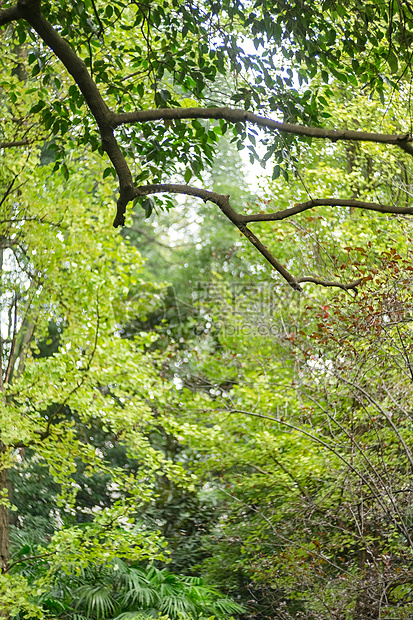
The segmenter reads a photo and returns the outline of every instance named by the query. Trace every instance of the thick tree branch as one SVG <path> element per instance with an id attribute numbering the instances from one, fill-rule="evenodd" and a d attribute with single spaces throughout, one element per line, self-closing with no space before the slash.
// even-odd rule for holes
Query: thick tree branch
<path id="1" fill-rule="evenodd" d="M 19 17 L 24 19 L 31 26 L 62 62 L 67 70 L 73 78 L 80 89 L 89 107 L 99 126 L 110 126 L 111 116 L 111 112 L 103 99 L 97 86 L 91 77 L 86 65 L 73 50 L 66 40 L 62 38 L 40 11 L 40 2 L 37 0 L 18 0 L 18 13 Z"/>
<path id="2" fill-rule="evenodd" d="M 275 221 L 282 220 L 318 206 L 335 206 L 357 208 L 365 210 L 372 210 L 380 213 L 397 214 L 404 214 L 413 215 L 413 207 L 401 207 L 381 205 L 381 204 L 356 200 L 352 200 L 327 198 L 328 199 L 314 199 L 306 202 L 297 204 L 293 207 L 274 213 L 269 213 L 245 215 L 239 215 L 240 221 L 246 222 Z"/>
<path id="3" fill-rule="evenodd" d="M 240 215 L 234 210 L 230 204 L 228 195 L 222 195 L 214 192 L 185 185 L 173 184 L 158 184 L 156 185 L 148 185 L 135 188 L 135 195 L 140 196 L 157 193 L 168 193 L 183 194 L 195 196 L 207 201 L 215 203 L 226 216 L 257 249 L 266 259 L 287 281 L 294 290 L 300 291 L 302 290 L 294 276 L 285 269 L 259 240 L 245 225 L 240 219 Z"/>
<path id="4" fill-rule="evenodd" d="M 114 126 L 139 122 L 145 122 L 157 120 L 211 119 L 225 120 L 231 123 L 248 122 L 265 128 L 295 135 L 315 138 L 328 139 L 334 142 L 342 140 L 349 141 L 360 141 L 387 144 L 397 146 L 413 155 L 412 137 L 408 133 L 399 135 L 374 133 L 350 130 L 334 130 L 322 128 L 310 127 L 294 124 L 280 122 L 242 110 L 223 107 L 215 108 L 177 108 L 142 110 L 129 113 L 114 114 Z"/>
<path id="5" fill-rule="evenodd" d="M 0 11 L 0 26 L 7 25 L 7 24 L 17 20 L 20 16 L 19 14 L 19 10 L 17 5 L 14 6 Z"/>
<path id="6" fill-rule="evenodd" d="M 125 159 L 113 134 L 112 121 L 113 114 L 105 102 L 89 72 L 85 63 L 80 59 L 67 42 L 53 27 L 40 11 L 39 3 L 35 0 L 19 0 L 18 7 L 20 17 L 25 19 L 47 45 L 51 48 L 73 78 L 81 91 L 87 104 L 97 123 L 101 134 L 102 146 L 107 153 L 118 175 L 120 186 L 120 195 L 117 206 L 122 209 L 133 198 L 132 191 L 132 176 Z"/>
<path id="7" fill-rule="evenodd" d="M 31 143 L 28 139 L 24 139 L 24 140 L 0 142 L 0 149 L 4 149 L 8 148 L 24 146 L 31 144 Z"/>
<path id="8" fill-rule="evenodd" d="M 215 192 L 186 185 L 174 184 L 156 184 L 152 185 L 147 185 L 134 188 L 135 197 L 158 193 L 183 194 L 198 197 L 205 201 L 210 201 L 217 205 L 224 214 L 257 249 L 288 283 L 294 290 L 301 291 L 300 283 L 310 282 L 327 287 L 336 287 L 346 290 L 354 289 L 362 283 L 362 278 L 347 284 L 333 281 L 326 280 L 311 276 L 296 278 L 285 269 L 245 224 L 244 216 L 237 213 L 230 204 L 228 195 L 222 195 Z"/>

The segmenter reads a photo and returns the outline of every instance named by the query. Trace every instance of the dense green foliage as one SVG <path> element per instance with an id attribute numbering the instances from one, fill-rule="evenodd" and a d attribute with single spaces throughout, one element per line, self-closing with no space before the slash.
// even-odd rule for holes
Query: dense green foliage
<path id="1" fill-rule="evenodd" d="M 413 614 L 412 411 L 412 256 L 411 71 L 412 11 L 408 2 L 306 1 L 274 2 L 83 1 L 1 1 L 0 162 L 0 616 L 13 619 L 116 620 L 224 620 L 230 618 L 337 620 L 403 619 Z M 247 166 L 237 152 L 249 148 L 249 161 L 271 166 L 258 191 L 249 189 Z M 118 199 L 118 225 L 129 202 L 126 224 L 120 232 L 110 226 Z M 282 266 L 265 256 L 271 246 Z M 270 273 L 256 249 L 276 268 Z M 253 238 L 259 225 L 262 248 Z M 310 275 L 289 280 L 288 272 Z"/>

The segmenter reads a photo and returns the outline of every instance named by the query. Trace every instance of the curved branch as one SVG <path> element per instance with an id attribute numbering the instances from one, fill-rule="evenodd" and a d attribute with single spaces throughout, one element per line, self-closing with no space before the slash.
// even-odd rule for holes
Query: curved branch
<path id="1" fill-rule="evenodd" d="M 362 141 L 386 144 L 398 146 L 413 156 L 412 136 L 408 133 L 400 135 L 374 133 L 350 130 L 334 130 L 280 122 L 243 110 L 224 107 L 214 108 L 176 108 L 141 110 L 133 112 L 114 114 L 113 121 L 115 127 L 126 124 L 159 120 L 208 119 L 225 120 L 231 123 L 248 122 L 269 129 L 300 136 L 325 139 L 329 139 L 334 142 L 339 141 Z"/>
<path id="2" fill-rule="evenodd" d="M 18 15 L 26 21 L 62 62 L 67 70 L 73 78 L 84 96 L 86 102 L 97 122 L 99 126 L 104 125 L 110 125 L 111 112 L 102 97 L 96 84 L 90 75 L 86 65 L 83 61 L 75 52 L 66 40 L 56 31 L 52 25 L 40 11 L 40 2 L 37 0 L 19 0 L 18 5 Z"/>
<path id="3" fill-rule="evenodd" d="M 33 555 L 31 556 L 27 556 L 15 561 L 6 568 L 8 569 L 4 572 L 10 572 L 11 569 L 15 566 L 20 563 L 31 561 L 37 559 L 42 559 L 56 554 L 55 550 L 54 552 L 46 552 L 42 554 Z"/>
<path id="4" fill-rule="evenodd" d="M 297 204 L 293 207 L 274 213 L 243 215 L 239 216 L 242 222 L 276 221 L 285 219 L 297 214 L 318 206 L 336 206 L 356 208 L 366 210 L 370 210 L 382 213 L 397 214 L 404 214 L 413 215 L 413 207 L 401 207 L 381 205 L 382 204 L 349 199 L 313 199 L 304 203 Z"/>
<path id="5" fill-rule="evenodd" d="M 40 11 L 38 0 L 19 0 L 18 9 L 18 15 L 27 21 L 40 37 L 52 50 L 61 61 L 78 86 L 90 110 L 96 121 L 100 131 L 102 143 L 102 147 L 107 153 L 118 175 L 120 186 L 120 196 L 118 202 L 119 208 L 124 208 L 133 197 L 132 192 L 133 183 L 130 170 L 113 133 L 112 122 L 113 113 L 108 107 L 82 59 L 76 54 L 66 40 L 62 38 Z"/>
<path id="6" fill-rule="evenodd" d="M 240 218 L 241 217 L 231 206 L 229 200 L 229 195 L 222 195 L 214 192 L 185 185 L 173 184 L 158 184 L 156 185 L 148 185 L 135 188 L 135 196 L 141 196 L 156 193 L 170 193 L 190 195 L 198 197 L 204 200 L 204 202 L 209 201 L 217 205 L 224 214 L 257 249 L 266 259 L 282 276 L 294 290 L 300 291 L 302 290 L 295 277 L 286 270 L 269 251 L 254 234 L 252 231 L 247 228 Z"/>
<path id="7" fill-rule="evenodd" d="M 229 195 L 224 195 L 211 191 L 186 185 L 176 184 L 154 184 L 135 187 L 134 192 L 135 197 L 158 193 L 184 194 L 201 198 L 204 202 L 209 201 L 217 205 L 224 214 L 257 249 L 261 254 L 278 272 L 288 283 L 295 290 L 302 291 L 300 283 L 310 282 L 327 287 L 336 287 L 346 290 L 354 289 L 362 283 L 363 279 L 361 278 L 348 284 L 326 280 L 311 276 L 296 278 L 287 270 L 277 260 L 255 235 L 245 224 L 245 216 L 238 214 L 231 206 L 229 200 Z"/>
<path id="8" fill-rule="evenodd" d="M 14 21 L 18 20 L 20 16 L 18 6 L 16 5 L 9 8 L 0 11 L 0 26 L 6 25 Z"/>
<path id="9" fill-rule="evenodd" d="M 360 278 L 352 282 L 348 283 L 342 283 L 334 281 L 330 281 L 311 276 L 307 276 L 303 277 L 296 278 L 298 283 L 303 283 L 307 282 L 316 284 L 321 286 L 328 287 L 333 287 L 340 288 L 347 291 L 350 290 L 355 289 L 363 282 L 363 278 Z"/>
<path id="10" fill-rule="evenodd" d="M 192 195 L 215 203 L 226 216 L 282 276 L 294 290 L 301 291 L 300 283 L 311 282 L 325 286 L 337 286 L 346 290 L 356 288 L 362 280 L 346 284 L 332 282 L 309 276 L 298 280 L 284 268 L 245 224 L 250 221 L 268 221 L 286 218 L 310 208 L 324 204 L 331 206 L 351 206 L 389 213 L 413 213 L 411 208 L 387 207 L 373 203 L 362 203 L 358 201 L 314 200 L 274 214 L 266 214 L 255 216 L 240 215 L 231 207 L 228 196 L 184 185 L 163 184 L 134 187 L 130 169 L 114 134 L 114 129 L 125 124 L 162 120 L 185 119 L 222 119 L 231 123 L 251 123 L 270 130 L 307 137 L 328 139 L 334 142 L 340 140 L 373 142 L 397 146 L 413 156 L 412 138 L 408 133 L 401 135 L 381 134 L 348 130 L 334 130 L 310 127 L 280 122 L 254 114 L 248 111 L 226 107 L 196 108 L 178 108 L 143 110 L 127 113 L 114 113 L 105 102 L 86 65 L 41 12 L 40 0 L 18 0 L 17 5 L 0 12 L 0 26 L 17 19 L 24 19 L 59 58 L 79 88 L 100 130 L 102 147 L 107 153 L 115 169 L 119 179 L 119 193 L 116 216 L 114 222 L 115 227 L 124 225 L 126 206 L 133 198 L 151 193 L 166 192 Z"/>
<path id="11" fill-rule="evenodd" d="M 140 186 L 134 188 L 134 197 L 143 196 L 156 193 L 168 193 L 189 195 L 201 198 L 204 202 L 209 201 L 215 203 L 228 218 L 237 226 L 241 222 L 240 215 L 231 207 L 229 200 L 229 195 L 224 195 L 211 191 L 183 184 L 174 184 L 167 183 L 163 184 L 153 184 Z"/>

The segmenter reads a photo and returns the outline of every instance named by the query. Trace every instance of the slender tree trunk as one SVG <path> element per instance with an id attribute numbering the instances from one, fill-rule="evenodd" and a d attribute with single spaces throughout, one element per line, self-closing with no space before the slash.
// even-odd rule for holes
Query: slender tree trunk
<path id="1" fill-rule="evenodd" d="M 0 570 L 2 574 L 8 570 L 10 557 L 9 546 L 9 508 L 0 502 Z M 1 330 L 0 328 L 0 398 L 4 398 L 4 379 L 3 356 L 3 344 Z M 0 470 L 0 487 L 1 497 L 8 497 L 8 473 L 5 467 Z M 3 249 L 0 247 L 0 295 L 1 293 L 3 258 Z M 0 468 L 1 466 L 1 458 L 5 451 L 5 446 L 0 439 Z M 0 617 L 5 617 L 1 610 L 0 608 Z"/>
<path id="2" fill-rule="evenodd" d="M 0 569 L 2 574 L 8 571 L 10 559 L 9 542 L 9 507 L 0 503 Z M 2 497 L 8 497 L 8 492 L 6 496 L 4 491 L 8 491 L 8 472 L 6 468 L 0 469 L 0 490 L 2 494 Z M 1 609 L 1 602 L 0 605 L 0 620 L 10 620 L 10 616 L 8 612 Z M 4 445 L 0 440 L 0 459 L 4 452 Z"/>
<path id="3" fill-rule="evenodd" d="M 8 569 L 10 557 L 9 548 L 9 508 L 0 503 L 0 568 L 2 573 L 6 572 Z M 8 493 L 8 473 L 6 468 L 0 470 L 0 489 L 3 495 L 6 490 Z M 4 445 L 0 442 L 0 456 L 4 451 Z"/>

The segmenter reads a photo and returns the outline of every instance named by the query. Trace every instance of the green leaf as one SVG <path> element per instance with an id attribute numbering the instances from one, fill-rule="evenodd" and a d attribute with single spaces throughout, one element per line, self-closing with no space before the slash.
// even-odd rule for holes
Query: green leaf
<path id="1" fill-rule="evenodd" d="M 272 180 L 275 180 L 279 178 L 281 171 L 281 167 L 277 164 L 273 167 Z"/>
<path id="2" fill-rule="evenodd" d="M 190 179 L 191 179 L 192 175 L 193 174 L 191 169 L 189 168 L 187 168 L 184 175 L 185 183 L 189 183 Z"/>
<path id="3" fill-rule="evenodd" d="M 398 69 L 398 61 L 397 57 L 393 51 L 394 50 L 390 50 L 387 59 L 388 64 L 392 73 L 397 73 Z"/>
<path id="4" fill-rule="evenodd" d="M 145 218 L 149 218 L 153 211 L 154 205 L 153 199 L 149 197 L 143 200 L 141 204 L 142 209 L 145 211 Z"/>
<path id="5" fill-rule="evenodd" d="M 33 114 L 37 113 L 43 109 L 46 105 L 46 102 L 42 100 L 41 99 L 38 103 L 31 107 L 29 114 Z"/>
<path id="6" fill-rule="evenodd" d="M 107 167 L 103 172 L 103 174 L 102 175 L 104 179 L 111 175 L 115 178 L 116 178 L 116 172 L 113 167 Z"/>

